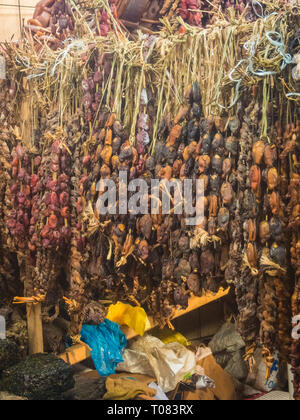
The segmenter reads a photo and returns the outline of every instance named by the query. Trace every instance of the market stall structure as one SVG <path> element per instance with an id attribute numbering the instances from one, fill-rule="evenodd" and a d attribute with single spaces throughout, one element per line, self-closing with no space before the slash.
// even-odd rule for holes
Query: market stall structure
<path id="1" fill-rule="evenodd" d="M 105 318 L 108 304 L 122 301 L 145 309 L 153 324 L 170 325 L 178 310 L 186 311 L 218 298 L 234 289 L 238 308 L 237 327 L 246 344 L 246 360 L 252 369 L 256 346 L 261 344 L 268 378 L 274 361 L 275 350 L 279 350 L 282 358 L 292 363 L 295 376 L 295 399 L 299 398 L 299 364 L 298 339 L 292 344 L 291 316 L 299 314 L 299 69 L 299 11 L 294 2 L 244 2 L 225 11 L 221 2 L 206 8 L 205 2 L 139 2 L 121 2 L 97 0 L 86 3 L 40 1 L 33 18 L 25 27 L 23 41 L 3 46 L 8 71 L 1 95 L 1 208 L 0 251 L 3 262 L 1 266 L 1 300 L 28 305 L 28 322 L 32 353 L 43 351 L 42 322 L 50 324 L 60 317 L 68 319 L 68 334 L 81 356 L 72 356 L 77 362 L 89 355 L 80 335 L 83 324 L 100 324 Z M 158 178 L 163 195 L 168 181 L 202 180 L 205 216 L 196 226 L 187 226 L 186 219 L 194 215 L 195 209 L 177 215 L 174 203 L 169 214 L 163 214 L 161 198 L 156 215 L 145 211 L 137 215 L 110 208 L 107 214 L 100 214 L 98 205 L 108 181 L 114 182 L 119 193 L 122 188 L 120 173 L 125 173 L 129 180 L 151 181 Z M 21 280 L 6 287 L 7 279 L 16 277 Z M 61 356 L 66 360 L 72 350 Z M 180 200 L 184 203 L 189 200 L 183 195 Z"/>

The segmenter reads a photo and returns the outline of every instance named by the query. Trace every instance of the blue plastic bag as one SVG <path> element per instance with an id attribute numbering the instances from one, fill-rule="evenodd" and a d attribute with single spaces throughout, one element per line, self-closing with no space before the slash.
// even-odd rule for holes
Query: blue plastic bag
<path id="1" fill-rule="evenodd" d="M 96 326 L 90 325 L 83 325 L 81 332 L 81 340 L 89 346 L 92 350 L 91 355 L 96 369 L 101 376 L 108 376 L 115 373 L 116 366 L 123 361 L 122 355 L 127 343 L 127 339 L 125 335 L 121 330 L 119 325 L 106 319 L 102 324 Z"/>

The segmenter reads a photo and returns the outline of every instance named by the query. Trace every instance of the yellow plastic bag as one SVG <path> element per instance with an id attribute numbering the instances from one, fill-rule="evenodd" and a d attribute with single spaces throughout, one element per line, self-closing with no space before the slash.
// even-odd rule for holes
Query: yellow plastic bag
<path id="1" fill-rule="evenodd" d="M 152 332 L 152 335 L 158 338 L 165 344 L 176 342 L 186 347 L 188 347 L 191 343 L 180 333 L 172 330 L 168 328 L 165 328 L 161 330 L 157 329 Z"/>
<path id="2" fill-rule="evenodd" d="M 138 335 L 143 336 L 145 332 L 146 326 L 148 319 L 147 315 L 144 309 L 140 307 L 134 307 L 128 304 L 125 304 L 121 302 L 117 302 L 119 303 L 110 306 L 108 310 L 107 319 L 120 325 L 126 325 L 135 331 Z"/>

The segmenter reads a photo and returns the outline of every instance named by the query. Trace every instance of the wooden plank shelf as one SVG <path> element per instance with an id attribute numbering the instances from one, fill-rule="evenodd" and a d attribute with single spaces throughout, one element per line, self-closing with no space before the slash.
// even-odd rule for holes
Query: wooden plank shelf
<path id="1" fill-rule="evenodd" d="M 180 310 L 176 311 L 172 319 L 174 320 L 187 314 L 208 304 L 218 300 L 226 296 L 230 290 L 230 286 L 227 290 L 222 289 L 221 288 L 217 294 L 207 293 L 201 297 L 196 297 L 194 296 L 189 299 L 189 307 L 185 310 Z M 79 363 L 85 360 L 91 356 L 91 353 L 88 347 L 82 344 L 78 344 L 73 346 L 68 349 L 62 354 L 59 357 L 69 364 L 72 365 Z M 138 335 L 134 330 L 133 330 L 126 326 L 122 326 L 122 329 L 128 340 L 130 340 Z M 152 317 L 148 317 L 148 321 L 147 323 L 145 332 L 147 332 L 159 325 L 154 321 Z"/>

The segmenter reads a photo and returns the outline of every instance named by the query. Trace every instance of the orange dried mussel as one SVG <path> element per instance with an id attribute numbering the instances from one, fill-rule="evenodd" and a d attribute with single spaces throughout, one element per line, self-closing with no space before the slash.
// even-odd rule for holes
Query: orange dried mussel
<path id="1" fill-rule="evenodd" d="M 101 153 L 101 157 L 104 162 L 106 165 L 110 165 L 111 161 L 112 153 L 112 147 L 107 145 L 105 145 Z"/>
<path id="2" fill-rule="evenodd" d="M 276 168 L 272 167 L 274 168 L 270 168 L 267 172 L 267 182 L 269 190 L 273 190 L 277 188 L 279 184 L 280 180 L 280 178 Z"/>
<path id="3" fill-rule="evenodd" d="M 182 130 L 182 128 L 181 126 L 177 124 L 172 128 L 168 138 L 167 140 L 166 147 L 173 146 L 174 146 L 176 142 L 179 138 L 181 134 Z"/>
<path id="4" fill-rule="evenodd" d="M 206 191 L 208 187 L 209 183 L 210 180 L 208 175 L 205 174 L 201 174 L 199 177 L 199 181 L 200 179 L 203 183 L 203 187 L 204 191 Z"/>
<path id="5" fill-rule="evenodd" d="M 179 110 L 174 120 L 174 123 L 175 125 L 180 123 L 184 120 L 185 120 L 191 108 L 190 105 L 182 105 L 179 109 Z"/>
<path id="6" fill-rule="evenodd" d="M 101 154 L 103 150 L 103 146 L 104 145 L 100 144 L 97 146 L 96 153 L 96 158 L 97 160 L 101 159 Z"/>
<path id="7" fill-rule="evenodd" d="M 70 215 L 70 209 L 68 207 L 64 207 L 61 211 L 61 216 L 66 219 L 68 219 Z"/>
<path id="8" fill-rule="evenodd" d="M 211 160 L 209 156 L 207 155 L 203 155 L 198 158 L 198 160 L 199 170 L 200 174 L 207 172 L 210 166 Z"/>
<path id="9" fill-rule="evenodd" d="M 118 169 L 120 164 L 119 157 L 117 155 L 113 155 L 111 161 L 112 167 L 114 170 Z"/>
<path id="10" fill-rule="evenodd" d="M 279 193 L 274 191 L 273 193 L 269 195 L 269 201 L 271 209 L 273 215 L 278 215 L 280 211 L 280 205 L 281 201 L 280 198 Z"/>
<path id="11" fill-rule="evenodd" d="M 250 178 L 251 187 L 254 193 L 258 194 L 260 193 L 261 185 L 261 172 L 260 168 L 256 165 L 253 165 L 250 170 L 249 176 Z"/>
<path id="12" fill-rule="evenodd" d="M 249 219 L 248 223 L 249 235 L 249 241 L 251 242 L 255 242 L 256 240 L 257 232 L 257 228 L 256 221 L 253 219 Z"/>
<path id="13" fill-rule="evenodd" d="M 270 225 L 268 221 L 262 221 L 260 224 L 259 228 L 259 232 L 260 242 L 263 244 L 265 244 L 270 240 L 271 236 L 270 229 Z"/>
<path id="14" fill-rule="evenodd" d="M 254 162 L 256 165 L 260 165 L 264 156 L 265 148 L 265 143 L 261 140 L 254 144 L 252 150 L 252 154 Z"/>
<path id="15" fill-rule="evenodd" d="M 166 179 L 170 180 L 172 177 L 172 173 L 173 171 L 171 166 L 167 165 L 167 166 L 162 168 L 159 172 L 158 174 L 158 178 L 162 179 Z"/>
<path id="16" fill-rule="evenodd" d="M 232 160 L 230 158 L 226 158 L 225 160 L 224 158 L 222 170 L 223 174 L 223 178 L 225 178 L 230 175 L 230 174 L 232 170 Z"/>
<path id="17" fill-rule="evenodd" d="M 99 141 L 102 142 L 103 142 L 106 136 L 106 129 L 104 128 L 102 128 L 99 135 Z"/>
<path id="18" fill-rule="evenodd" d="M 266 145 L 264 152 L 264 161 L 266 166 L 268 167 L 272 167 L 277 158 L 277 150 L 275 145 Z"/>
<path id="19" fill-rule="evenodd" d="M 182 166 L 182 160 L 178 159 L 173 163 L 173 173 L 174 177 L 178 177 L 180 175 L 180 171 Z"/>
<path id="20" fill-rule="evenodd" d="M 186 147 L 185 148 L 182 156 L 183 156 L 184 161 L 187 161 L 191 158 L 189 157 L 194 157 L 196 153 L 197 143 L 198 142 L 193 141 Z"/>
<path id="21" fill-rule="evenodd" d="M 110 168 L 107 164 L 103 164 L 100 170 L 100 174 L 102 178 L 106 178 L 110 177 L 111 173 L 111 169 Z"/>
<path id="22" fill-rule="evenodd" d="M 220 116 L 217 116 L 214 118 L 214 122 L 217 129 L 218 130 L 222 133 L 226 132 L 225 131 L 226 123 L 226 119 Z"/>
<path id="23" fill-rule="evenodd" d="M 215 195 L 210 195 L 208 199 L 209 203 L 209 217 L 217 217 L 218 213 L 218 197 Z"/>
<path id="24" fill-rule="evenodd" d="M 113 133 L 111 129 L 107 129 L 106 132 L 105 141 L 105 145 L 111 146 L 112 145 L 112 141 Z"/>
<path id="25" fill-rule="evenodd" d="M 249 243 L 247 249 L 247 256 L 249 263 L 251 267 L 256 268 L 258 263 L 257 258 L 257 252 L 256 247 L 253 243 Z"/>
<path id="26" fill-rule="evenodd" d="M 114 113 L 112 113 L 107 120 L 105 126 L 106 128 L 110 128 L 113 127 L 114 124 L 116 120 L 116 114 Z"/>
<path id="27" fill-rule="evenodd" d="M 231 204 L 234 197 L 234 193 L 231 184 L 228 182 L 224 182 L 221 188 L 221 194 L 222 200 L 224 205 L 229 205 Z"/>

